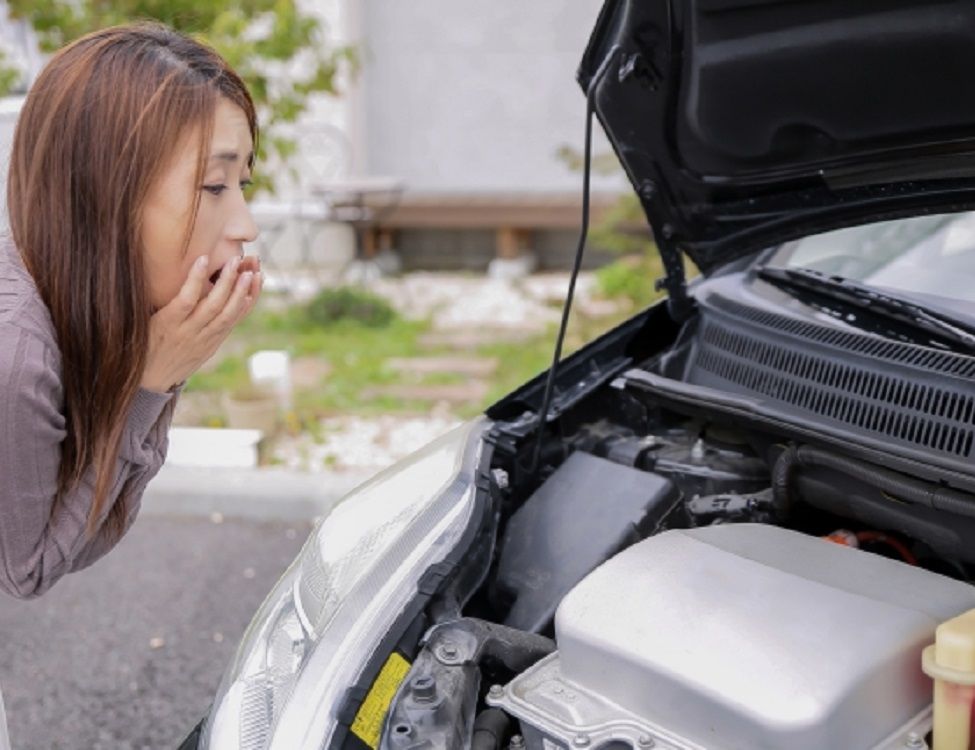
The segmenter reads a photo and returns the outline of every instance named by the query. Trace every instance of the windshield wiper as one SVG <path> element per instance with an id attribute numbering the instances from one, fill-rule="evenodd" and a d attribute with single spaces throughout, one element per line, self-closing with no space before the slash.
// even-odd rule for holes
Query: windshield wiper
<path id="1" fill-rule="evenodd" d="M 902 323 L 946 341 L 961 345 L 970 352 L 975 352 L 975 325 L 912 301 L 897 297 L 840 276 L 829 275 L 810 269 L 763 266 L 756 271 L 759 277 L 780 287 L 809 291 L 854 307 L 869 311 L 882 318 Z"/>

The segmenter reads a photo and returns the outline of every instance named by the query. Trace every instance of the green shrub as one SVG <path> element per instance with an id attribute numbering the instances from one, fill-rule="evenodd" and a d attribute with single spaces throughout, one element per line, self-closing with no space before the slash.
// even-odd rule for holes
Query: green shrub
<path id="1" fill-rule="evenodd" d="M 385 327 L 397 318 L 394 309 L 384 298 L 356 287 L 347 286 L 322 290 L 306 304 L 305 315 L 310 323 L 325 327 L 344 320 L 351 320 L 370 327 Z"/>
<path id="2" fill-rule="evenodd" d="M 655 288 L 656 283 L 665 273 L 660 257 L 652 245 L 648 250 L 638 255 L 626 255 L 600 268 L 595 272 L 596 288 L 601 296 L 612 299 L 625 299 L 638 308 L 645 307 L 665 294 Z M 683 260 L 685 278 L 690 281 L 700 273 L 690 260 L 684 255 Z"/>
<path id="3" fill-rule="evenodd" d="M 654 288 L 655 279 L 662 275 L 659 261 L 654 257 L 647 254 L 641 256 L 625 256 L 596 270 L 596 286 L 601 296 L 612 299 L 625 299 L 637 307 L 644 307 L 660 295 Z"/>

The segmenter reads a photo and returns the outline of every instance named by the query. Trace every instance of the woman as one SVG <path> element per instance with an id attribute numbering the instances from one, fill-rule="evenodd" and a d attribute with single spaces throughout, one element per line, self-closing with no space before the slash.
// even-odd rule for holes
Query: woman
<path id="1" fill-rule="evenodd" d="M 54 56 L 29 91 L 17 125 L 11 153 L 7 197 L 10 234 L 0 244 L 0 589 L 21 599 L 40 596 L 65 574 L 89 566 L 112 548 L 135 520 L 145 487 L 165 460 L 169 423 L 182 382 L 208 359 L 255 303 L 261 291 L 261 274 L 253 259 L 242 259 L 242 245 L 258 236 L 242 192 L 250 180 L 258 131 L 253 103 L 242 81 L 214 51 L 159 24 L 146 23 L 99 30 L 70 44 Z M 0 748 L 4 735 L 0 702 Z"/>
<path id="2" fill-rule="evenodd" d="M 5 479 L 0 485 L 0 588 L 18 597 L 38 597 L 65 573 L 90 565 L 112 547 L 133 522 L 143 488 L 164 460 L 168 424 L 180 384 L 205 361 L 254 304 L 260 291 L 260 275 L 240 263 L 242 244 L 258 234 L 241 192 L 249 182 L 257 129 L 253 104 L 242 82 L 215 52 L 159 24 L 141 24 L 95 31 L 58 52 L 37 79 L 23 106 L 12 147 L 7 199 L 12 241 L 5 242 L 0 291 L 0 469 Z"/>
<path id="3" fill-rule="evenodd" d="M 65 574 L 87 567 L 111 549 L 135 520 L 144 488 L 166 458 L 168 427 L 182 382 L 208 359 L 233 328 L 253 307 L 261 291 L 261 275 L 254 259 L 241 260 L 243 244 L 258 236 L 243 195 L 253 167 L 257 126 L 253 103 L 242 81 L 214 51 L 159 24 L 147 23 L 103 29 L 71 43 L 52 58 L 28 93 L 17 125 L 10 160 L 7 201 L 11 235 L 0 246 L 0 589 L 21 599 L 40 596 Z"/>

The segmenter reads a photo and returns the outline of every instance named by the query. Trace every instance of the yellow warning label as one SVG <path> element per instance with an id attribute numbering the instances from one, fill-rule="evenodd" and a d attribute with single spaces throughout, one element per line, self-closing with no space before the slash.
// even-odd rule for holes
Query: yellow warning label
<path id="1" fill-rule="evenodd" d="M 374 750 L 378 747 L 382 725 L 396 691 L 410 669 L 410 663 L 397 652 L 393 652 L 384 664 L 355 717 L 351 727 L 353 733 Z"/>

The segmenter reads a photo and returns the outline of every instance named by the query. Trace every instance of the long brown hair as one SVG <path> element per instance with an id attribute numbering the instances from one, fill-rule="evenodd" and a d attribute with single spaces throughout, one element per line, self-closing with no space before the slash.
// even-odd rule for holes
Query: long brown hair
<path id="1" fill-rule="evenodd" d="M 88 470 L 94 470 L 94 500 L 85 530 L 90 537 L 96 532 L 115 479 L 122 432 L 145 368 L 152 311 L 140 240 L 142 210 L 149 188 L 167 166 L 181 139 L 196 126 L 201 134 L 197 184 L 202 182 L 216 104 L 223 95 L 246 113 L 256 149 L 258 132 L 253 102 L 242 80 L 213 49 L 158 22 L 142 22 L 98 30 L 74 41 L 53 55 L 27 95 L 14 135 L 8 180 L 7 205 L 12 237 L 52 317 L 60 349 L 67 435 L 63 445 L 53 516 L 65 495 L 77 487 Z M 117 538 L 122 534 L 132 485 L 127 483 L 106 517 L 105 529 Z M 201 199 L 198 191 L 182 243 L 185 254 Z"/>

